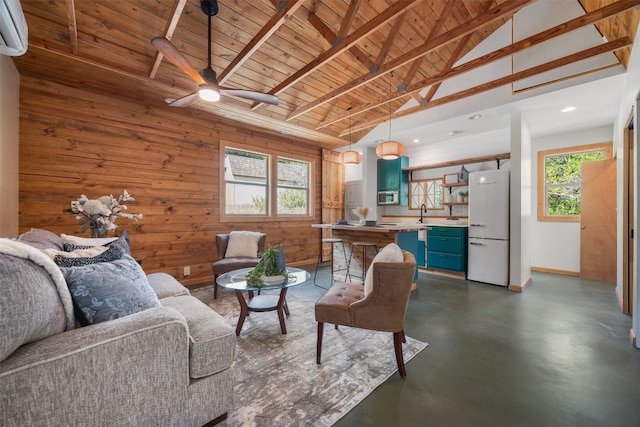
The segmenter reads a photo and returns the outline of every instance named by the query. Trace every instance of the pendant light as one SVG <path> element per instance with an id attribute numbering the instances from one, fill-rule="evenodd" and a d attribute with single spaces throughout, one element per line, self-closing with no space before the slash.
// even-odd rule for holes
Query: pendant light
<path id="1" fill-rule="evenodd" d="M 356 165 L 361 163 L 362 159 L 362 155 L 358 152 L 351 149 L 352 125 L 351 117 L 350 116 L 349 135 L 349 150 L 344 152 L 339 155 L 339 159 L 342 164 L 347 165 Z M 347 111 L 352 110 L 350 106 Z"/>
<path id="2" fill-rule="evenodd" d="M 404 154 L 405 148 L 403 144 L 399 142 L 391 140 L 391 106 L 389 102 L 389 139 L 376 147 L 376 152 L 377 156 L 383 159 L 388 160 L 392 160 L 396 159 Z M 390 94 L 392 89 L 391 82 L 391 79 L 389 80 Z M 394 72 L 391 72 L 392 77 Z"/>

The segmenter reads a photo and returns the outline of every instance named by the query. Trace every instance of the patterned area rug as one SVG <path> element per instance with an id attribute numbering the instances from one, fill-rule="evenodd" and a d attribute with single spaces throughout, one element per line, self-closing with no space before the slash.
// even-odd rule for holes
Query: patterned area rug
<path id="1" fill-rule="evenodd" d="M 234 363 L 235 377 L 234 409 L 228 414 L 228 419 L 220 426 L 330 426 L 342 417 L 389 377 L 397 373 L 392 334 L 345 327 L 340 327 L 337 331 L 332 325 L 325 325 L 321 365 L 316 365 L 315 354 L 317 327 L 314 316 L 314 302 L 291 293 L 286 297 L 291 315 L 286 319 L 287 335 L 281 334 L 276 312 L 252 313 L 246 320 L 237 342 L 237 355 Z M 224 293 L 214 300 L 212 287 L 193 290 L 192 294 L 226 317 L 234 328 L 238 319 L 239 305 L 234 294 Z M 405 363 L 426 347 L 426 343 L 407 337 L 407 343 L 403 345 Z"/>

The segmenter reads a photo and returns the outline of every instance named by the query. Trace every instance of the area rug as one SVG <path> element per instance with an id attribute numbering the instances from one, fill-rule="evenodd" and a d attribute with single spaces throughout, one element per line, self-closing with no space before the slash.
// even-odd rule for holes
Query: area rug
<path id="1" fill-rule="evenodd" d="M 314 302 L 301 296 L 289 293 L 287 299 L 290 315 L 286 320 L 287 334 L 281 334 L 276 312 L 252 313 L 246 320 L 237 342 L 237 352 L 234 364 L 235 380 L 233 409 L 222 426 L 330 426 L 352 409 L 377 387 L 392 375 L 398 375 L 393 346 L 392 334 L 340 326 L 338 330 L 329 325 L 325 326 L 321 365 L 316 364 L 316 323 L 314 317 Z M 235 327 L 238 318 L 239 304 L 234 294 L 219 294 L 217 300 L 213 300 L 213 287 L 194 290 L 191 294 L 200 299 L 226 318 Z M 426 347 L 427 343 L 407 337 L 407 343 L 403 345 L 405 363 Z"/>

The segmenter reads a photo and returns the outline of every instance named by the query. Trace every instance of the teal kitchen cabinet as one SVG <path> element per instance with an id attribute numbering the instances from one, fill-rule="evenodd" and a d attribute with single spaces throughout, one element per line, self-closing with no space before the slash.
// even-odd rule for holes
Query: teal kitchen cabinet
<path id="1" fill-rule="evenodd" d="M 396 159 L 392 160 L 377 159 L 377 176 L 378 192 L 382 192 L 397 191 L 399 194 L 399 205 L 408 206 L 408 172 L 405 172 L 401 169 L 409 167 L 409 158 L 405 156 L 402 156 Z"/>
<path id="2" fill-rule="evenodd" d="M 462 273 L 466 273 L 467 261 L 467 227 L 449 227 L 431 226 L 427 228 L 427 268 L 437 269 Z"/>

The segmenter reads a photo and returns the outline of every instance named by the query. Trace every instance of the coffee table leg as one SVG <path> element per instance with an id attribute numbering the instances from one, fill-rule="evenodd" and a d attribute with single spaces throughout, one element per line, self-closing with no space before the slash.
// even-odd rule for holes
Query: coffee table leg
<path id="1" fill-rule="evenodd" d="M 282 288 L 280 294 L 277 306 L 277 310 L 280 323 L 281 329 L 282 334 L 287 334 L 284 315 L 284 307 L 286 307 L 286 299 L 287 288 Z M 288 307 L 286 310 L 288 316 Z"/>
<path id="2" fill-rule="evenodd" d="M 283 304 L 283 308 L 286 315 L 289 316 L 290 314 L 288 306 L 286 299 L 285 299 Z"/>
<path id="3" fill-rule="evenodd" d="M 241 311 L 239 316 L 238 321 L 236 328 L 236 336 L 239 336 L 245 320 L 248 315 L 249 315 L 249 311 L 247 303 L 241 291 L 236 290 L 235 293 L 239 302 Z"/>

